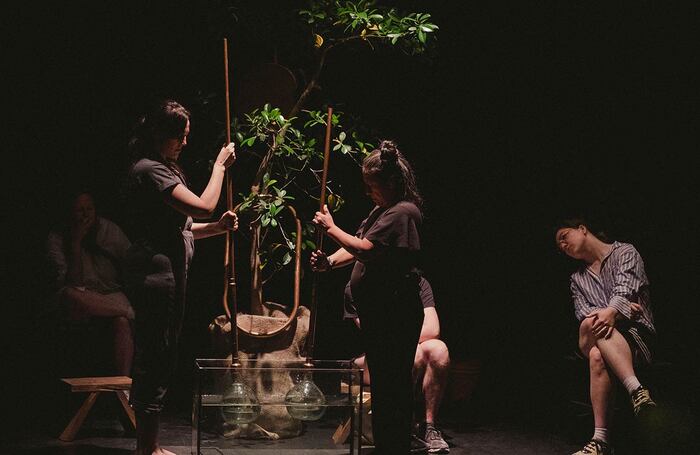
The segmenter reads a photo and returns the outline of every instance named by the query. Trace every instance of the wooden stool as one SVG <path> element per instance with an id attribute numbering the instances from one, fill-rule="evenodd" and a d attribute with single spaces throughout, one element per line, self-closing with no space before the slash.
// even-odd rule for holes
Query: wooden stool
<path id="1" fill-rule="evenodd" d="M 68 442 L 73 440 L 80 429 L 87 415 L 101 392 L 115 392 L 132 425 L 136 425 L 134 412 L 128 403 L 128 398 L 126 392 L 130 389 L 132 381 L 131 378 L 124 376 L 115 376 L 113 377 L 93 377 L 71 378 L 62 378 L 61 380 L 71 386 L 71 392 L 85 392 L 90 393 L 59 437 L 60 440 Z"/>
<path id="2" fill-rule="evenodd" d="M 363 392 L 362 400 L 363 406 L 362 427 L 361 432 L 364 444 L 373 444 L 373 441 L 371 427 L 371 394 L 369 391 Z M 349 417 L 345 422 L 340 424 L 337 428 L 332 437 L 333 442 L 336 444 L 340 444 L 345 443 L 350 435 L 351 429 L 351 420 Z M 344 382 L 341 382 L 341 393 L 348 393 L 348 384 Z M 353 394 L 359 394 L 360 387 L 353 385 L 352 390 Z"/>

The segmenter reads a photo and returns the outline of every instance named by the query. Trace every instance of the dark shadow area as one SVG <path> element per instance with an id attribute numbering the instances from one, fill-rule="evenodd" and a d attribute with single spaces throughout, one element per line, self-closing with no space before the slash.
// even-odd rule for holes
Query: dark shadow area
<path id="1" fill-rule="evenodd" d="M 389 2 L 401 8 L 430 11 L 441 30 L 432 55 L 414 59 L 393 51 L 356 48 L 330 57 L 315 104 L 331 102 L 336 109 L 356 114 L 381 137 L 395 138 L 415 167 L 425 199 L 424 269 L 434 288 L 444 339 L 454 364 L 479 360 L 471 396 L 447 395 L 442 417 L 458 430 L 501 423 L 558 435 L 577 445 L 590 435 L 591 417 L 571 401 L 586 401 L 586 363 L 575 358 L 577 326 L 570 301 L 568 277 L 575 265 L 556 252 L 551 226 L 559 216 L 580 212 L 601 221 L 613 238 L 633 243 L 644 258 L 659 337 L 658 365 L 646 374 L 661 405 L 661 418 L 648 431 L 629 417 L 629 403 L 619 401 L 621 429 L 618 453 L 636 453 L 648 434 L 663 434 L 669 448 L 656 453 L 693 453 L 700 416 L 699 283 L 697 144 L 698 68 L 695 9 L 652 3 L 627 7 L 578 3 L 448 2 Z M 37 432 L 52 435 L 72 407 L 58 380 L 63 356 L 81 356 L 91 345 L 64 353 L 64 340 L 44 315 L 40 268 L 50 221 L 57 216 L 57 199 L 78 179 L 93 187 L 104 216 L 120 223 L 124 214 L 120 190 L 129 161 L 125 150 L 131 124 L 149 100 L 166 95 L 180 100 L 193 111 L 192 135 L 181 162 L 197 192 L 206 184 L 208 162 L 221 139 L 223 124 L 221 40 L 227 2 L 79 2 L 13 7 L 8 11 L 6 77 L 7 146 L 3 180 L 9 185 L 2 224 L 7 242 L 3 268 L 5 313 L 0 328 L 3 338 L 4 440 Z M 223 238 L 198 241 L 192 270 L 178 376 L 167 405 L 179 412 L 191 407 L 193 359 L 210 355 L 207 326 L 221 311 Z M 317 358 L 350 358 L 360 351 L 355 330 L 342 319 L 342 292 L 350 270 L 328 273 L 321 286 Z M 286 40 L 274 33 L 244 34 L 231 22 L 233 75 L 255 64 L 277 61 L 290 67 L 306 63 L 309 55 L 292 52 L 299 30 L 280 25 L 292 38 Z M 353 231 L 371 207 L 361 187 L 359 170 L 346 167 L 338 176 L 348 201 L 335 222 Z M 291 8 L 260 2 L 255 13 L 270 8 L 269 27 L 290 17 Z M 284 277 L 269 291 L 270 299 L 288 304 L 292 296 Z M 21 453 L 126 453 L 88 446 Z M 240 266 L 241 302 L 247 300 L 247 272 Z M 305 279 L 302 302 L 309 302 L 309 279 Z M 207 94 L 217 95 L 209 105 L 200 101 Z M 237 252 L 243 265 L 248 251 Z"/>
<path id="2" fill-rule="evenodd" d="M 15 453 L 18 455 L 126 455 L 134 452 L 133 450 L 114 448 L 106 448 L 87 444 L 85 445 L 76 445 L 68 447 L 54 447 L 34 449 L 21 449 Z"/>

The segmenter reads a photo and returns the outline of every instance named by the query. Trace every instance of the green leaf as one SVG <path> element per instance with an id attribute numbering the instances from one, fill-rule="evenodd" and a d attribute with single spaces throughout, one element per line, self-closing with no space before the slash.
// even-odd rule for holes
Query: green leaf
<path id="1" fill-rule="evenodd" d="M 292 259 L 292 257 L 290 253 L 288 251 L 284 256 L 282 260 L 282 265 L 286 265 L 290 263 Z"/>

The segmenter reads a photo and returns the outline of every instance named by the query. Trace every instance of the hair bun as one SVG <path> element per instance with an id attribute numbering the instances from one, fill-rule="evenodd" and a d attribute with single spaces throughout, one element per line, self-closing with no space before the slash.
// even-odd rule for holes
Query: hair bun
<path id="1" fill-rule="evenodd" d="M 396 145 L 393 141 L 384 140 L 380 142 L 380 143 L 378 148 L 380 152 L 380 157 L 382 161 L 392 163 L 396 163 L 398 160 L 398 149 Z"/>

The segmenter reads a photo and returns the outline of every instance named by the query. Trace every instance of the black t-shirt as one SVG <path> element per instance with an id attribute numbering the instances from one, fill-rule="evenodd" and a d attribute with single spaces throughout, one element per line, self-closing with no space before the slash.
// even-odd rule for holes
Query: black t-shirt
<path id="1" fill-rule="evenodd" d="M 360 306 L 365 299 L 372 299 L 390 293 L 405 285 L 407 277 L 412 274 L 417 279 L 420 247 L 420 236 L 419 232 L 422 222 L 421 212 L 416 205 L 408 201 L 401 201 L 390 207 L 375 207 L 359 227 L 356 236 L 367 239 L 374 244 L 372 250 L 359 254 L 352 271 L 349 286 L 354 304 Z"/>
<path id="2" fill-rule="evenodd" d="M 127 183 L 128 212 L 127 233 L 133 243 L 144 243 L 157 251 L 167 252 L 173 248 L 182 248 L 183 231 L 189 231 L 193 220 L 164 202 L 163 193 L 167 191 L 171 192 L 178 184 L 186 185 L 184 178 L 161 162 L 144 158 L 135 163 L 130 170 Z"/>
<path id="3" fill-rule="evenodd" d="M 424 309 L 434 307 L 436 306 L 432 288 L 428 280 L 421 276 L 419 283 L 421 303 Z M 350 283 L 348 283 L 345 288 L 344 303 L 344 319 L 354 319 L 358 317 L 356 308 L 353 301 Z"/>

